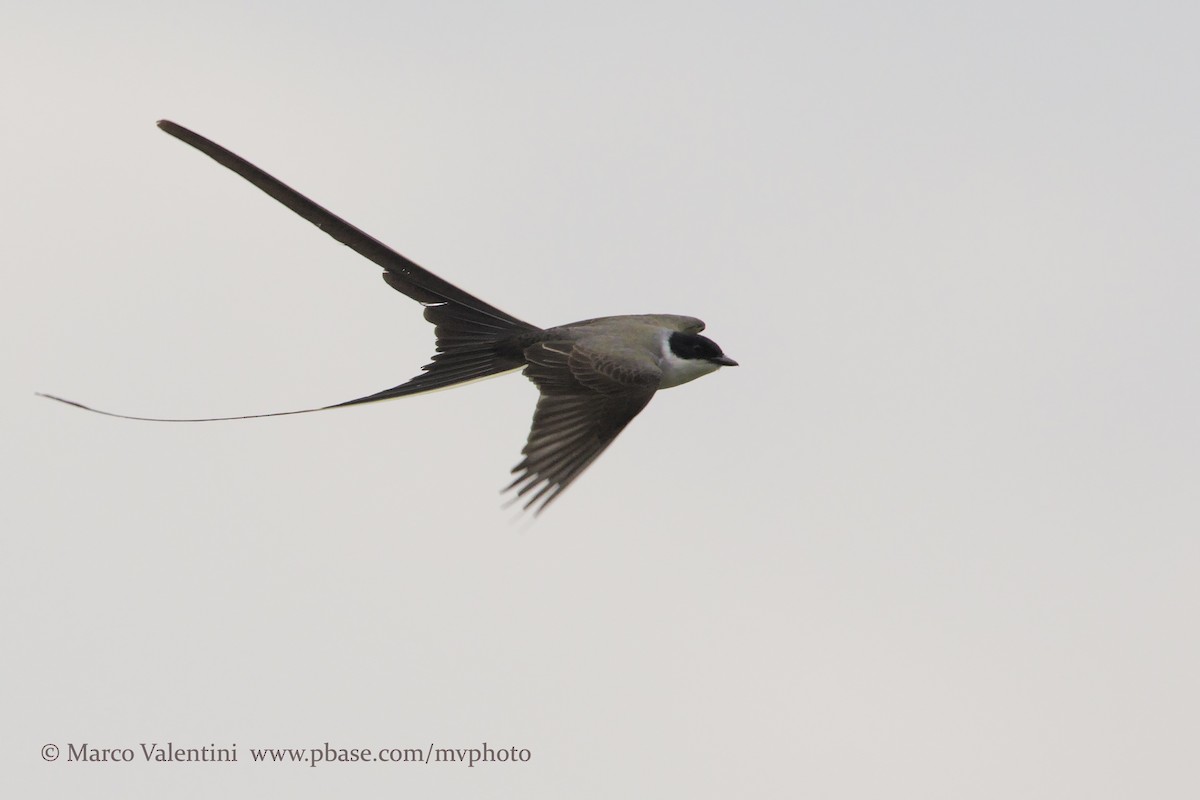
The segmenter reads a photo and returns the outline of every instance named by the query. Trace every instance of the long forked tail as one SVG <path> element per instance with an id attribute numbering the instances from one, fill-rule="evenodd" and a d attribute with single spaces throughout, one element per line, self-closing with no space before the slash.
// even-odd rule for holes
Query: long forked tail
<path id="1" fill-rule="evenodd" d="M 204 422 L 237 420 L 310 413 L 389 399 L 441 389 L 498 375 L 523 367 L 526 363 L 523 352 L 530 331 L 503 327 L 493 322 L 474 319 L 471 312 L 450 303 L 427 306 L 425 317 L 436 326 L 438 352 L 421 374 L 398 386 L 358 398 L 332 405 L 278 412 L 206 418 L 176 418 L 140 416 L 101 410 L 73 400 L 42 392 L 36 395 L 98 414 L 132 420 L 160 422 Z"/>
<path id="2" fill-rule="evenodd" d="M 441 389 L 498 375 L 521 368 L 526 364 L 524 349 L 533 341 L 531 336 L 538 328 L 507 325 L 452 302 L 427 305 L 424 317 L 434 324 L 437 338 L 437 352 L 421 374 L 398 386 L 351 400 L 326 406 L 279 412 L 207 418 L 172 418 L 139 416 L 100 410 L 76 401 L 41 392 L 36 395 L 99 414 L 126 419 L 160 422 L 200 422 L 223 421 L 303 414 L 384 400 Z"/>
<path id="3" fill-rule="evenodd" d="M 204 422 L 238 420 L 309 413 L 384 400 L 441 389 L 498 375 L 521 368 L 526 364 L 524 350 L 532 341 L 531 334 L 539 329 L 503 325 L 495 320 L 479 318 L 477 313 L 452 302 L 426 306 L 425 317 L 436 326 L 437 352 L 421 374 L 398 386 L 365 396 L 332 405 L 278 412 L 207 418 L 173 418 L 140 416 L 101 410 L 73 400 L 42 392 L 36 395 L 98 414 L 132 420 L 160 422 Z"/>
<path id="4" fill-rule="evenodd" d="M 535 342 L 539 328 L 511 318 L 504 318 L 483 312 L 447 297 L 443 302 L 426 303 L 425 318 L 435 326 L 437 352 L 421 374 L 398 386 L 374 394 L 337 404 L 333 407 L 354 405 L 440 389 L 513 371 L 526 365 L 525 349 Z M 399 291 L 409 293 L 401 280 L 391 272 L 383 274 L 384 280 Z"/>
<path id="5" fill-rule="evenodd" d="M 201 151 L 334 238 L 385 269 L 384 279 L 391 287 L 426 306 L 425 318 L 435 325 L 437 353 L 421 374 L 399 386 L 338 404 L 291 411 L 212 418 L 165 418 L 136 416 L 104 411 L 53 395 L 38 393 L 42 396 L 100 414 L 136 420 L 170 422 L 204 422 L 299 414 L 376 401 L 444 388 L 515 370 L 525 364 L 524 349 L 533 343 L 540 328 L 512 316 L 445 281 L 319 205 L 246 160 L 206 138 L 165 119 L 157 124 L 162 130 Z"/>

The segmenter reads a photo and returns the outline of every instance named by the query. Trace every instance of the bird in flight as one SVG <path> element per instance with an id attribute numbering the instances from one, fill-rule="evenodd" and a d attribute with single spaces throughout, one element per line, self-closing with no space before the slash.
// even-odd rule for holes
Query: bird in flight
<path id="1" fill-rule="evenodd" d="M 92 412 L 129 419 L 164 422 L 203 422 L 300 414 L 390 399 L 440 389 L 521 369 L 540 392 L 522 459 L 512 470 L 514 479 L 502 492 L 515 491 L 514 501 L 524 501 L 523 509 L 538 515 L 598 457 L 659 390 L 677 386 L 737 362 L 725 355 L 716 343 L 699 333 L 706 327 L 698 318 L 673 315 L 627 315 L 603 317 L 547 328 L 526 323 L 448 283 L 215 142 L 164 119 L 157 126 L 226 167 L 334 238 L 383 268 L 387 285 L 425 306 L 424 317 L 435 326 L 436 353 L 418 376 L 396 387 L 334 405 L 285 412 L 199 419 L 180 419 L 141 417 L 98 410 L 54 395 L 41 395 Z"/>

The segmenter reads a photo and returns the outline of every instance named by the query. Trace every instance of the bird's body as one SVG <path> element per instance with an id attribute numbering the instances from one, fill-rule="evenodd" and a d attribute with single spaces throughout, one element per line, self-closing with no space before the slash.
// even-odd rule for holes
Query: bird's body
<path id="1" fill-rule="evenodd" d="M 521 462 L 512 470 L 516 477 L 508 487 L 539 513 L 607 447 L 659 390 L 676 386 L 735 363 L 713 342 L 700 334 L 705 324 L 694 317 L 671 315 L 636 315 L 601 317 L 544 329 L 516 318 L 446 282 L 219 145 L 174 123 L 163 121 L 158 126 L 240 175 L 339 241 L 383 267 L 387 285 L 424 305 L 426 319 L 435 326 L 436 354 L 420 374 L 399 386 L 332 406 L 268 414 L 187 420 L 150 418 L 100 412 L 112 416 L 158 421 L 193 422 L 287 415 L 360 404 L 441 389 L 521 369 L 541 393 Z M 80 403 L 45 395 L 91 411 Z"/>
<path id="2" fill-rule="evenodd" d="M 634 349 L 638 351 L 627 354 L 626 359 L 643 359 L 643 351 L 648 351 L 655 368 L 661 373 L 657 388 L 662 389 L 678 386 L 716 370 L 720 364 L 705 360 L 680 358 L 671 352 L 669 339 L 671 333 L 695 334 L 704 329 L 704 322 L 693 317 L 674 315 L 657 314 L 653 315 L 630 315 L 596 318 L 556 327 L 545 332 L 548 336 L 575 342 L 593 351 L 609 353 L 615 364 L 625 363 L 624 359 L 615 358 L 618 351 Z M 649 369 L 649 361 L 644 366 Z"/>

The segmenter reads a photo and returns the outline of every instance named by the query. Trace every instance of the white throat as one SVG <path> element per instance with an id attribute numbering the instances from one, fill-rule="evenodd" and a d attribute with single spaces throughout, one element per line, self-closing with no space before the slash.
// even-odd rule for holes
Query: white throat
<path id="1" fill-rule="evenodd" d="M 661 389 L 671 388 L 689 382 L 719 369 L 719 365 L 708 361 L 697 359 L 681 359 L 670 350 L 669 333 L 662 336 L 660 345 L 661 353 L 659 364 L 663 374 L 659 387 Z"/>

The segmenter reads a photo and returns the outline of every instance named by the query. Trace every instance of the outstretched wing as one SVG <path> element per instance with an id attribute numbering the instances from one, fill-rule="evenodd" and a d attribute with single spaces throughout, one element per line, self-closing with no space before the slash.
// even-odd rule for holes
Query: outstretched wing
<path id="1" fill-rule="evenodd" d="M 511 470 L 517 476 L 503 491 L 517 490 L 517 499 L 533 493 L 522 507 L 527 510 L 535 506 L 538 514 L 583 472 L 649 402 L 661 381 L 661 371 L 648 353 L 611 342 L 548 341 L 539 343 L 525 350 L 528 365 L 523 372 L 537 385 L 541 393 L 521 462 Z"/>

